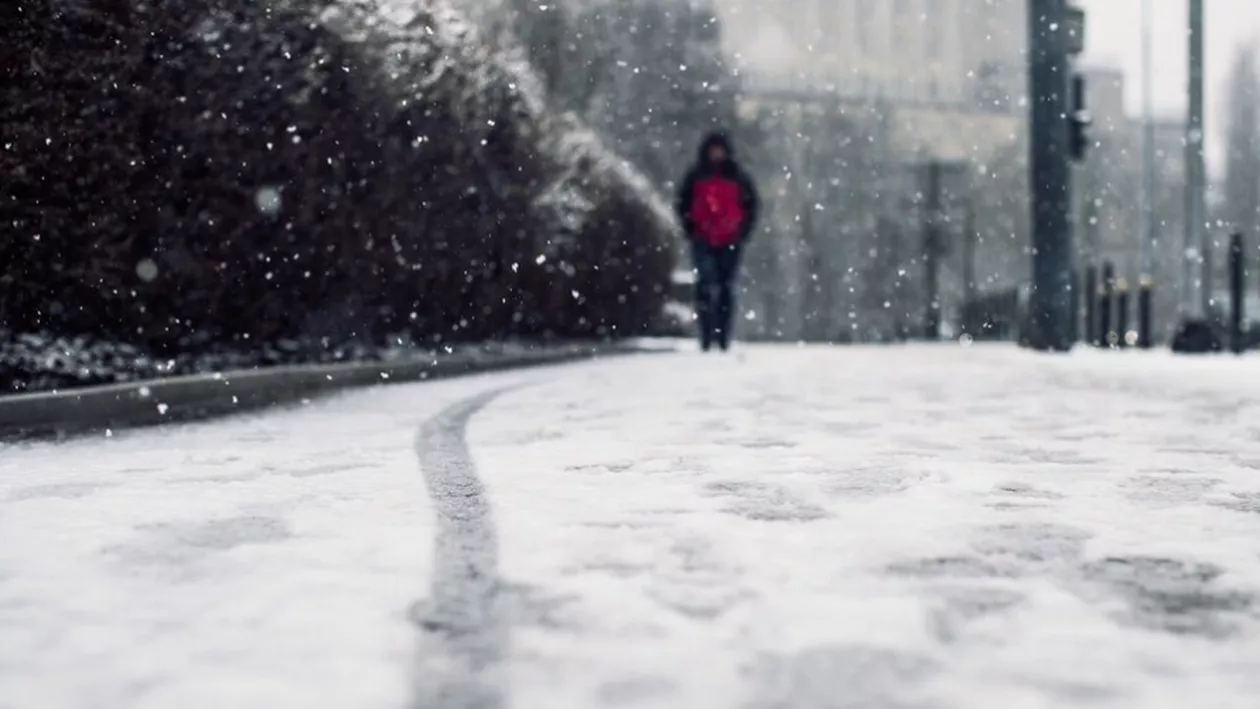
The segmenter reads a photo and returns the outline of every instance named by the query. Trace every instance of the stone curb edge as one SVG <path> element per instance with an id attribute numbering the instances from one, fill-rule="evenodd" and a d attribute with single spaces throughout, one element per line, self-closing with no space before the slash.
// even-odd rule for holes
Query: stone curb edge
<path id="1" fill-rule="evenodd" d="M 38 392 L 0 397 L 0 441 L 56 437 L 202 419 L 301 401 L 319 395 L 354 387 L 413 382 L 521 368 L 558 364 L 602 357 L 659 352 L 669 350 L 624 343 L 572 344 L 505 353 L 470 351 L 400 362 L 367 362 L 284 366 L 115 384 L 53 392 Z"/>

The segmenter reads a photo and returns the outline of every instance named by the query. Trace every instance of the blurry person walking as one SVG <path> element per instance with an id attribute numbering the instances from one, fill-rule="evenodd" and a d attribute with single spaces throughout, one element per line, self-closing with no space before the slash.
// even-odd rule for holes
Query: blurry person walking
<path id="1" fill-rule="evenodd" d="M 715 343 L 723 350 L 729 349 L 734 312 L 734 289 L 742 251 L 754 228 L 759 210 L 759 199 L 752 181 L 736 162 L 733 147 L 725 134 L 718 132 L 706 136 L 700 147 L 697 163 L 689 170 L 679 189 L 676 208 L 690 243 L 696 279 L 696 310 L 702 350 L 709 351 Z"/>

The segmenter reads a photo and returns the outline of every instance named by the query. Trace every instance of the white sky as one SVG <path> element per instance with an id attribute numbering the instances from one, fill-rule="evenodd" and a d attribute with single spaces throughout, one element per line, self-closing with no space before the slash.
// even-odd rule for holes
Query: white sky
<path id="1" fill-rule="evenodd" d="M 1210 170 L 1219 173 L 1222 161 L 1222 137 L 1224 133 L 1224 90 L 1234 49 L 1242 42 L 1253 41 L 1260 35 L 1260 0 L 1205 0 L 1205 20 L 1206 122 Z M 1087 52 L 1083 60 L 1090 63 L 1116 66 L 1125 70 L 1127 89 L 1126 103 L 1131 115 L 1141 115 L 1141 0 L 1075 0 L 1087 13 Z M 1153 101 L 1157 114 L 1184 116 L 1187 75 L 1186 65 L 1187 49 L 1186 30 L 1188 13 L 1186 0 L 1149 0 L 1153 9 L 1154 59 Z"/>

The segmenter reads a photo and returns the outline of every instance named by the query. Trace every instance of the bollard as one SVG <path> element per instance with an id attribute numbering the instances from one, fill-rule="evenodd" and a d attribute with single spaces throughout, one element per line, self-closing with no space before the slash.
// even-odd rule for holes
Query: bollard
<path id="1" fill-rule="evenodd" d="M 1084 332 L 1089 345 L 1097 346 L 1101 344 L 1098 338 L 1097 322 L 1096 318 L 1098 309 L 1097 295 L 1098 291 L 1098 277 L 1097 268 L 1092 265 L 1086 268 L 1083 290 L 1085 303 L 1084 324 Z"/>
<path id="2" fill-rule="evenodd" d="M 1150 276 L 1145 274 L 1141 276 L 1138 298 L 1138 316 L 1139 320 L 1138 343 L 1141 349 L 1151 349 L 1153 345 L 1152 318 L 1152 299 L 1153 281 Z"/>
<path id="3" fill-rule="evenodd" d="M 1244 297 L 1245 287 L 1243 237 L 1241 233 L 1231 234 L 1229 263 L 1230 271 L 1230 296 L 1231 304 L 1230 327 L 1230 340 L 1232 351 L 1236 354 L 1240 354 L 1245 351 L 1246 347 L 1243 337 Z"/>
<path id="4" fill-rule="evenodd" d="M 1072 346 L 1081 341 L 1081 295 L 1080 295 L 1083 279 L 1083 274 L 1077 270 L 1073 270 L 1072 277 L 1070 299 L 1070 341 Z"/>
<path id="5" fill-rule="evenodd" d="M 1008 338 L 1013 341 L 1018 341 L 1025 336 L 1023 328 L 1027 318 L 1027 313 L 1021 305 L 1018 288 L 1011 288 L 1005 293 L 1003 309 L 1005 313 Z"/>
<path id="6" fill-rule="evenodd" d="M 1130 334 L 1129 327 L 1129 291 L 1127 281 L 1119 279 L 1116 285 L 1116 326 L 1114 338 L 1114 346 L 1121 348 L 1134 344 L 1129 338 Z"/>
<path id="7" fill-rule="evenodd" d="M 1115 283 L 1114 266 L 1108 262 L 1103 264 L 1103 273 L 1099 293 L 1099 318 L 1098 339 L 1102 347 L 1110 347 L 1116 345 L 1112 340 L 1114 334 L 1112 327 L 1112 296 Z"/>

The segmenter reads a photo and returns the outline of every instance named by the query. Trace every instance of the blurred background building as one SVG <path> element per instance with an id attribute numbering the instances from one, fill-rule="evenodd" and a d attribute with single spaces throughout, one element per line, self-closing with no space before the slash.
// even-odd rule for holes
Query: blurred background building
<path id="1" fill-rule="evenodd" d="M 1087 80 L 1087 104 L 1094 122 L 1089 133 L 1094 142 L 1088 159 L 1076 167 L 1076 192 L 1078 223 L 1078 248 L 1081 264 L 1110 262 L 1115 265 L 1117 278 L 1134 288 L 1140 279 L 1139 246 L 1143 236 L 1142 207 L 1143 171 L 1142 120 L 1125 114 L 1126 75 L 1112 67 L 1086 67 L 1081 70 Z M 1152 216 L 1153 220 L 1155 301 L 1152 310 L 1157 339 L 1164 339 L 1176 325 L 1177 293 L 1184 227 L 1184 121 L 1157 117 L 1153 122 L 1154 148 Z"/>
<path id="2" fill-rule="evenodd" d="M 891 339 L 916 329 L 931 296 L 923 290 L 924 167 L 935 160 L 966 168 L 943 185 L 948 221 L 941 264 L 941 309 L 957 311 L 964 290 L 962 241 L 970 210 L 976 238 L 976 279 L 991 287 L 1009 286 L 1026 278 L 1027 209 L 1024 149 L 1026 126 L 1025 12 L 1023 0 L 735 0 L 717 5 L 727 50 L 742 76 L 744 115 L 778 129 L 765 132 L 781 142 L 765 151 L 783 165 L 772 165 L 770 242 L 753 250 L 749 299 L 769 316 L 749 325 L 765 337 L 817 339 Z"/>

